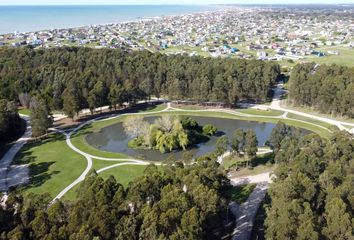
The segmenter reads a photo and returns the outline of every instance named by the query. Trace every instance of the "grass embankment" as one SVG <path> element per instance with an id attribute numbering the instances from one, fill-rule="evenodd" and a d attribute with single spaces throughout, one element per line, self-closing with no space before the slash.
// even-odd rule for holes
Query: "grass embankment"
<path id="1" fill-rule="evenodd" d="M 281 116 L 284 112 L 276 110 L 267 110 L 249 109 L 236 109 L 236 111 L 241 113 L 253 115 L 270 116 L 276 117 L 277 116 Z"/>
<path id="2" fill-rule="evenodd" d="M 333 125 L 330 124 L 325 122 L 310 118 L 298 115 L 292 113 L 288 113 L 287 117 L 289 118 L 298 120 L 307 122 L 322 126 L 326 128 L 328 128 Z"/>
<path id="3" fill-rule="evenodd" d="M 40 194 L 47 192 L 53 197 L 54 197 L 67 186 L 80 176 L 86 167 L 86 161 L 84 157 L 74 152 L 66 144 L 64 135 L 55 134 L 51 134 L 44 139 L 39 141 L 26 144 L 19 153 L 15 156 L 14 164 L 29 164 L 30 172 L 30 183 L 23 188 L 26 193 L 31 192 Z"/>

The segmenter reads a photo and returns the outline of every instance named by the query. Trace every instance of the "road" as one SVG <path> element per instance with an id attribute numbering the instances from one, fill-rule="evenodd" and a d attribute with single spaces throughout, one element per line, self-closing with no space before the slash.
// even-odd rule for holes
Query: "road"
<path id="1" fill-rule="evenodd" d="M 22 137 L 18 139 L 1 159 L 0 162 L 0 192 L 6 192 L 9 187 L 19 185 L 28 182 L 28 170 L 27 166 L 10 166 L 15 156 L 19 151 L 27 142 L 31 137 L 32 134 L 29 117 L 25 116 L 20 117 L 26 121 L 26 130 L 22 136 Z"/>

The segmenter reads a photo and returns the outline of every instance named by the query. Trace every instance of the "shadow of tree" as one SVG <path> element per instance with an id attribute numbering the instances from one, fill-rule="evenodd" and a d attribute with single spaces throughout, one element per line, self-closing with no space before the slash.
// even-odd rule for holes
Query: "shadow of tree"
<path id="1" fill-rule="evenodd" d="M 255 167 L 261 165 L 266 165 L 268 163 L 273 163 L 274 161 L 274 153 L 268 153 L 260 156 L 258 156 L 253 160 L 251 162 L 252 166 Z"/>
<path id="2" fill-rule="evenodd" d="M 49 172 L 50 166 L 56 163 L 55 161 L 42 162 L 38 162 L 38 160 L 34 153 L 33 149 L 42 145 L 53 142 L 64 141 L 65 137 L 61 134 L 50 134 L 43 139 L 32 141 L 25 145 L 22 149 L 15 157 L 13 164 L 16 165 L 29 164 L 29 169 L 30 181 L 28 185 L 23 188 L 25 189 L 40 186 L 47 181 L 54 175 L 55 175 L 61 172 L 57 171 Z"/>
<path id="3" fill-rule="evenodd" d="M 28 188 L 33 187 L 37 187 L 41 186 L 44 182 L 48 181 L 52 176 L 53 175 L 60 173 L 60 171 L 54 171 L 49 173 L 49 170 L 50 166 L 54 164 L 56 162 L 44 162 L 36 164 L 31 164 L 30 167 L 30 184 L 27 186 Z"/>

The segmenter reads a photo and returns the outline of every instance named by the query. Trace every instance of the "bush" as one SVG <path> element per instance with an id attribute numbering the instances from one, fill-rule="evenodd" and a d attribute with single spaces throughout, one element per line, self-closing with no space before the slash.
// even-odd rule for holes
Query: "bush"
<path id="1" fill-rule="evenodd" d="M 206 124 L 208 125 L 204 125 L 203 128 L 203 134 L 210 136 L 212 136 L 216 134 L 217 130 L 218 129 L 214 126 L 210 124 Z"/>

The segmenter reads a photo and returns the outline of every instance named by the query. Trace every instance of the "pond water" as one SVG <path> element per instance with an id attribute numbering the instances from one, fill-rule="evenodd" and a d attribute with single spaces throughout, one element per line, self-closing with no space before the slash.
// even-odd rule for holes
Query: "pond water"
<path id="1" fill-rule="evenodd" d="M 259 144 L 259 146 L 263 146 L 269 137 L 273 128 L 275 127 L 275 124 L 258 122 L 246 121 L 209 117 L 196 117 L 192 116 L 191 118 L 195 119 L 201 126 L 208 124 L 212 124 L 217 127 L 219 136 L 212 136 L 208 142 L 199 144 L 192 148 L 185 151 L 175 151 L 163 154 L 156 150 L 150 150 L 134 149 L 128 148 L 127 144 L 132 139 L 127 136 L 121 122 L 104 128 L 99 132 L 90 134 L 86 136 L 86 141 L 91 145 L 98 149 L 110 152 L 119 152 L 136 158 L 154 161 L 173 160 L 181 159 L 186 152 L 190 156 L 198 157 L 207 153 L 214 151 L 216 142 L 218 137 L 225 134 L 230 138 L 236 129 L 240 128 L 245 130 L 252 129 L 256 132 Z M 152 123 L 157 117 L 146 117 L 145 120 Z"/>

